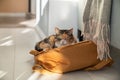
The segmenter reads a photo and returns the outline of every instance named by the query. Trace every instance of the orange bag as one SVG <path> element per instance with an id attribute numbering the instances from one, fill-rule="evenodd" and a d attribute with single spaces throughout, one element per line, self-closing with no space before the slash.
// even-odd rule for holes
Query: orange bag
<path id="1" fill-rule="evenodd" d="M 97 46 L 91 41 L 83 41 L 78 43 L 77 43 L 73 45 L 70 45 L 58 48 L 52 49 L 46 52 L 43 51 L 39 52 L 35 50 L 32 50 L 31 49 L 30 54 L 34 55 L 35 59 L 34 58 L 35 62 L 35 65 L 33 66 L 33 70 L 37 70 L 44 69 L 48 71 L 57 73 L 61 73 L 77 70 L 81 69 L 90 70 L 97 70 L 102 68 L 112 63 L 112 59 L 103 60 L 101 61 L 97 59 Z"/>

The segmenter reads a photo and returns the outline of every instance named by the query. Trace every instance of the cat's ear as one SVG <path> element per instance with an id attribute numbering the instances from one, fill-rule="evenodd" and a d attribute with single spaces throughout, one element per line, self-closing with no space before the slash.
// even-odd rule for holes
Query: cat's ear
<path id="1" fill-rule="evenodd" d="M 55 33 L 58 34 L 59 34 L 60 31 L 58 27 L 55 27 Z"/>
<path id="2" fill-rule="evenodd" d="M 70 29 L 69 30 L 69 34 L 73 34 L 73 28 L 72 28 Z"/>

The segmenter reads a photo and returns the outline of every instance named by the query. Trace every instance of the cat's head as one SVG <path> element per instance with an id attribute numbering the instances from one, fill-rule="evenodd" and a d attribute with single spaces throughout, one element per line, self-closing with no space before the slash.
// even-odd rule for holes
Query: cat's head
<path id="1" fill-rule="evenodd" d="M 55 46 L 57 47 L 61 46 L 75 43 L 75 39 L 73 35 L 73 28 L 69 29 L 59 29 L 57 26 L 55 29 L 56 37 Z"/>

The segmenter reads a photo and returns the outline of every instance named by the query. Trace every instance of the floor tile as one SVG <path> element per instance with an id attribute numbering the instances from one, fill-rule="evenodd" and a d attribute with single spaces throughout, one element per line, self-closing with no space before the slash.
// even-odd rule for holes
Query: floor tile
<path id="1" fill-rule="evenodd" d="M 0 71 L 0 79 L 5 75 L 8 73 L 4 71 Z"/>
<path id="2" fill-rule="evenodd" d="M 32 67 L 34 62 L 33 56 L 29 54 L 29 51 L 34 48 L 35 43 L 40 40 L 40 39 L 33 28 L 11 28 L 13 29 L 5 28 L 0 28 L 0 52 L 1 50 L 0 57 L 0 70 L 6 71 L 8 73 L 1 79 L 4 80 L 27 80 L 27 78 L 31 75 L 32 71 Z"/>
<path id="3" fill-rule="evenodd" d="M 27 78 L 31 75 L 32 71 L 32 67 L 34 62 L 34 57 L 31 55 L 29 53 L 30 50 L 34 49 L 34 46 L 37 41 L 39 41 L 39 39 L 37 35 L 34 31 L 34 30 L 30 28 L 31 29 L 27 28 L 25 29 L 21 29 L 16 32 L 17 33 L 15 37 L 16 44 L 15 57 L 16 58 L 15 61 L 15 79 L 20 80 L 26 80 L 26 78 Z"/>
<path id="4" fill-rule="evenodd" d="M 72 72 L 64 74 L 63 75 L 61 78 L 61 80 L 93 80 L 91 78 L 86 71 L 74 71 L 76 72 Z"/>
<path id="5" fill-rule="evenodd" d="M 13 80 L 14 72 L 14 46 L 3 46 L 1 47 L 0 48 L 0 52 L 1 50 L 0 57 L 0 70 L 2 70 L 6 72 L 8 73 L 3 77 L 0 79 L 5 80 L 9 80 L 7 79 L 12 80 Z"/>

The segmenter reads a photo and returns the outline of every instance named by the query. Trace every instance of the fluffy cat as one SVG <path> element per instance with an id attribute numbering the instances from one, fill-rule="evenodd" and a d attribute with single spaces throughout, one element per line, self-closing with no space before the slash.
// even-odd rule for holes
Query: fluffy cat
<path id="1" fill-rule="evenodd" d="M 60 47 L 61 46 L 73 44 L 77 42 L 78 41 L 74 38 L 73 33 L 73 28 L 72 28 L 68 30 L 60 29 L 56 27 L 55 30 L 55 35 L 52 35 L 44 39 L 39 42 L 37 42 L 37 44 L 35 46 L 35 50 L 40 51 L 46 51 L 50 49 Z"/>

